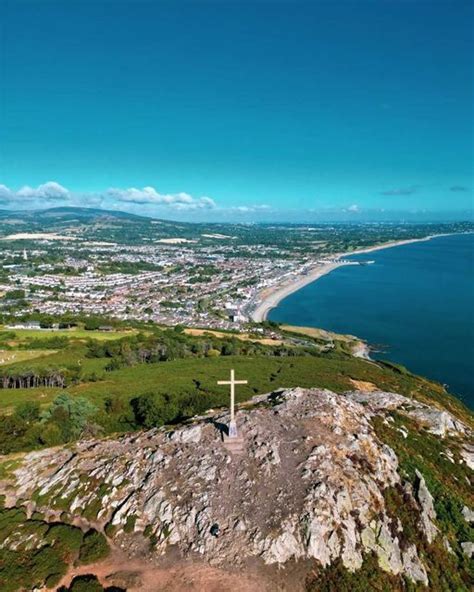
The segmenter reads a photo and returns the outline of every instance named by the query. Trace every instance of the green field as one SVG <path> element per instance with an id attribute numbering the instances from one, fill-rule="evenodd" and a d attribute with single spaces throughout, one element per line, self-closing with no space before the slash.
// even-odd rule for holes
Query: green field
<path id="1" fill-rule="evenodd" d="M 0 379 L 10 388 L 0 388 L 0 419 L 3 423 L 3 450 L 11 450 L 10 435 L 23 430 L 25 437 L 18 449 L 40 446 L 45 424 L 44 413 L 51 413 L 51 405 L 62 392 L 73 398 L 63 400 L 64 410 L 74 399 L 81 405 L 93 404 L 93 414 L 86 423 L 92 429 L 104 434 L 142 427 L 131 402 L 144 394 L 153 393 L 159 402 L 157 406 L 170 409 L 170 415 L 163 415 L 161 422 L 177 421 L 209 408 L 228 405 L 228 391 L 216 382 L 228 377 L 230 369 L 234 368 L 238 377 L 249 381 L 237 389 L 237 402 L 243 402 L 255 395 L 297 386 L 326 388 L 339 393 L 357 388 L 368 388 L 400 393 L 430 403 L 437 402 L 465 421 L 470 422 L 471 418 L 461 402 L 447 393 L 442 386 L 412 374 L 402 367 L 353 357 L 343 350 L 321 352 L 317 347 L 317 338 L 309 337 L 314 343 L 299 348 L 289 344 L 267 346 L 239 340 L 232 336 L 192 336 L 179 331 L 148 328 L 143 332 L 133 331 L 102 332 L 78 330 L 67 330 L 62 333 L 76 338 L 59 340 L 57 351 L 45 351 L 42 346 L 61 332 L 46 330 L 46 336 L 38 342 L 38 335 L 43 336 L 43 331 L 26 330 L 14 332 L 19 341 L 15 349 L 6 350 L 5 354 L 16 358 L 2 366 Z M 34 419 L 29 419 L 28 410 L 18 419 L 18 407 L 26 404 L 35 405 Z M 65 420 L 55 416 L 53 430 L 61 429 Z M 62 441 L 80 437 L 80 431 L 76 435 L 62 434 Z M 149 353 L 154 355 L 150 362 L 142 362 Z M 161 357 L 160 351 L 167 351 L 165 362 Z M 10 424 L 4 417 L 15 416 Z M 67 417 L 74 417 L 74 412 L 67 411 Z M 58 382 L 50 381 L 58 376 L 62 377 Z"/>
<path id="2" fill-rule="evenodd" d="M 28 361 L 37 358 L 43 358 L 50 355 L 57 353 L 55 350 L 12 350 L 14 351 L 4 350 L 0 349 L 0 366 L 2 366 L 15 363 Z"/>
<path id="3" fill-rule="evenodd" d="M 174 395 L 185 393 L 205 393 L 215 398 L 215 405 L 226 405 L 227 395 L 225 388 L 217 385 L 217 381 L 227 378 L 230 369 L 234 368 L 239 378 L 248 379 L 248 385 L 241 386 L 237 391 L 237 401 L 243 401 L 255 395 L 286 387 L 319 387 L 341 392 L 354 389 L 353 380 L 372 383 L 382 390 L 398 392 L 424 400 L 440 399 L 456 413 L 463 412 L 463 405 L 454 398 L 445 394 L 440 386 L 410 374 L 398 373 L 387 367 L 355 358 L 338 359 L 321 357 L 277 358 L 232 356 L 216 358 L 187 359 L 151 364 L 143 364 L 110 372 L 103 371 L 106 360 L 82 358 L 82 351 L 76 350 L 59 352 L 46 358 L 49 363 L 80 363 L 84 373 L 96 372 L 100 378 L 97 382 L 86 381 L 70 386 L 66 391 L 72 395 L 82 395 L 101 408 L 105 399 L 111 397 L 127 401 L 143 393 L 152 392 Z M 37 388 L 33 389 L 0 389 L 0 409 L 10 411 L 13 406 L 23 401 L 37 401 L 43 405 L 53 400 L 64 389 L 54 388 Z M 31 362 L 40 366 L 43 362 L 41 358 Z"/>
<path id="4" fill-rule="evenodd" d="M 8 329 L 7 327 L 0 325 L 0 332 L 14 333 L 17 340 L 36 339 L 52 337 L 65 337 L 73 339 L 83 339 L 112 340 L 123 338 L 125 336 L 136 334 L 138 331 L 134 329 L 121 329 L 110 331 L 88 330 L 76 327 L 68 329 Z"/>

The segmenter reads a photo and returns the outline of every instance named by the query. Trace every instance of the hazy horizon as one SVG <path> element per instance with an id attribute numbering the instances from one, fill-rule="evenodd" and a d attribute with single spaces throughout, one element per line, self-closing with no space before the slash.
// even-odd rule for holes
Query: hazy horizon
<path id="1" fill-rule="evenodd" d="M 325 213 L 321 212 L 313 217 L 304 219 L 301 212 L 295 212 L 291 214 L 280 212 L 280 217 L 275 219 L 265 219 L 265 214 L 259 219 L 246 216 L 240 219 L 236 218 L 206 219 L 194 220 L 182 219 L 177 215 L 163 213 L 159 216 L 148 213 L 140 213 L 136 211 L 129 211 L 125 208 L 115 207 L 82 206 L 78 205 L 67 205 L 43 207 L 32 210 L 28 207 L 28 211 L 39 212 L 59 210 L 78 209 L 135 215 L 151 219 L 160 219 L 170 222 L 182 223 L 191 222 L 202 224 L 274 224 L 279 225 L 292 224 L 306 226 L 322 224 L 416 224 L 433 224 L 459 222 L 473 222 L 473 212 L 468 210 L 463 213 L 455 212 L 441 213 L 437 216 L 430 212 L 386 212 L 386 217 L 381 217 L 379 212 L 366 211 L 356 218 L 348 212 L 345 218 L 342 213 L 338 211 L 338 217 L 334 217 L 334 213 L 329 211 Z M 0 208 L 0 212 L 10 212 L 15 213 L 27 211 L 25 208 Z"/>

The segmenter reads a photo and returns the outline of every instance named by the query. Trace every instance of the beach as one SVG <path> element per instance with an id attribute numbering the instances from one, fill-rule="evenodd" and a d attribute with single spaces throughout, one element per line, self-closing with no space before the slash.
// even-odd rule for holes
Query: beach
<path id="1" fill-rule="evenodd" d="M 268 287 L 261 291 L 257 299 L 255 309 L 250 313 L 251 319 L 255 322 L 263 322 L 267 317 L 269 311 L 277 306 L 283 299 L 307 285 L 314 282 L 324 276 L 341 266 L 345 265 L 356 264 L 341 259 L 352 255 L 368 253 L 413 243 L 427 241 L 440 236 L 447 236 L 444 234 L 437 234 L 418 239 L 409 239 L 389 242 L 371 247 L 363 248 L 339 254 L 335 254 L 331 256 L 333 260 L 327 263 L 318 263 L 303 275 L 298 275 L 281 283 Z"/>
<path id="2" fill-rule="evenodd" d="M 315 281 L 324 275 L 343 265 L 348 264 L 341 262 L 334 262 L 326 264 L 319 264 L 305 275 L 298 276 L 281 284 L 269 287 L 262 291 L 259 296 L 259 302 L 256 307 L 252 312 L 251 317 L 254 322 L 261 322 L 265 320 L 270 310 L 278 305 L 279 302 L 292 293 Z"/>

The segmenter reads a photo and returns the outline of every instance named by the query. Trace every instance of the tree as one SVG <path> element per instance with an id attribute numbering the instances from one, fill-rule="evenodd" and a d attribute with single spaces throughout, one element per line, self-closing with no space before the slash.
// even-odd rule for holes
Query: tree
<path id="1" fill-rule="evenodd" d="M 40 416 L 40 404 L 36 401 L 26 401 L 18 404 L 15 408 L 14 415 L 22 419 L 28 424 L 30 424 L 38 420 Z"/>
<path id="2" fill-rule="evenodd" d="M 92 563 L 106 557 L 110 551 L 106 538 L 102 533 L 91 529 L 84 535 L 83 542 L 80 549 L 79 556 L 79 562 L 85 564 Z"/>
<path id="3" fill-rule="evenodd" d="M 67 589 L 64 585 L 58 589 L 58 592 L 102 592 L 105 590 L 95 575 L 91 574 L 85 574 L 73 578 L 71 584 Z"/>
<path id="4" fill-rule="evenodd" d="M 67 524 L 54 523 L 49 529 L 46 535 L 45 540 L 52 546 L 60 552 L 61 556 L 70 560 L 77 555 L 81 547 L 83 540 L 83 534 L 80 528 L 75 527 Z"/>
<path id="5" fill-rule="evenodd" d="M 32 431 L 28 433 L 29 439 L 36 443 L 48 446 L 56 446 L 63 443 L 65 439 L 63 431 L 60 428 L 56 423 L 49 422 L 44 425 L 37 425 L 33 427 Z"/>
<path id="6" fill-rule="evenodd" d="M 11 290 L 5 293 L 4 298 L 8 300 L 15 300 L 24 299 L 25 295 L 25 291 L 22 289 L 14 289 L 16 290 Z"/>
<path id="7" fill-rule="evenodd" d="M 85 398 L 81 397 L 72 397 L 66 393 L 60 393 L 44 413 L 42 418 L 44 422 L 52 422 L 57 424 L 60 428 L 67 440 L 79 437 L 86 427 L 91 416 L 97 413 L 97 408 Z"/>
<path id="8" fill-rule="evenodd" d="M 98 330 L 101 325 L 102 324 L 100 318 L 92 317 L 85 319 L 84 325 L 84 329 L 87 330 Z"/>
<path id="9" fill-rule="evenodd" d="M 148 428 L 160 426 L 173 420 L 178 416 L 179 409 L 174 399 L 168 395 L 156 393 L 146 393 L 132 400 L 131 404 L 134 414 L 135 419 L 138 424 Z"/>
<path id="10" fill-rule="evenodd" d="M 27 423 L 21 418 L 15 415 L 0 415 L 0 454 L 7 454 L 21 448 L 25 434 L 28 428 Z"/>

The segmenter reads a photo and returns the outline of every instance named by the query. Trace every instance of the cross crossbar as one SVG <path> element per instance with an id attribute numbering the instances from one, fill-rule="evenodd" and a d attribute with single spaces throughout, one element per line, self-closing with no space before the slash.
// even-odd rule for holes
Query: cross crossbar
<path id="1" fill-rule="evenodd" d="M 230 396 L 231 400 L 230 403 L 230 407 L 231 423 L 235 422 L 234 421 L 235 411 L 235 385 L 242 384 L 248 384 L 248 380 L 235 380 L 235 373 L 234 369 L 231 369 L 230 374 L 230 380 L 222 381 L 217 382 L 218 385 L 230 385 Z"/>

